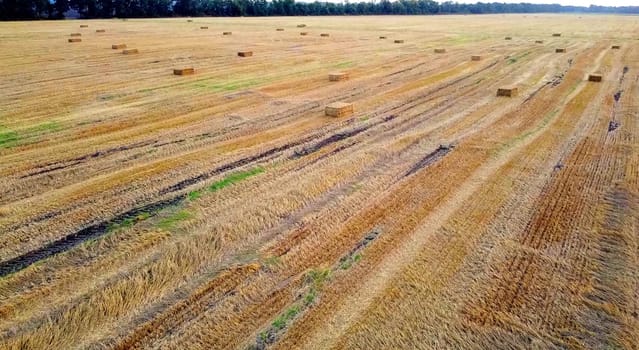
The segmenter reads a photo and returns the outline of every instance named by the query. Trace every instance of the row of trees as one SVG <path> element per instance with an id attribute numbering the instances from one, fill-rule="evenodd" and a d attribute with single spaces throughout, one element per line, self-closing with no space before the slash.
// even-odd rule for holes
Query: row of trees
<path id="1" fill-rule="evenodd" d="M 85 18 L 195 16 L 284 16 L 325 15 L 416 15 L 439 14 L 477 14 L 500 13 L 561 13 L 572 12 L 595 13 L 618 13 L 635 14 L 639 13 L 639 7 L 613 7 L 597 6 L 583 7 L 521 3 L 517 4 L 491 3 L 462 4 L 448 1 L 440 3 L 430 0 L 407 0 L 351 3 L 347 0 L 343 3 L 324 2 L 302 3 L 291 0 L 111 0 L 0 0 L 0 20 L 59 18 L 64 18 L 64 14 L 71 9 L 76 11 Z"/>

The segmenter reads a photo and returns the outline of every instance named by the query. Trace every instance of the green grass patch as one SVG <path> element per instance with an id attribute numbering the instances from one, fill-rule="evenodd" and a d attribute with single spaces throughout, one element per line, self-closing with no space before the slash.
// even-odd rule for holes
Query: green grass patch
<path id="1" fill-rule="evenodd" d="M 295 303 L 275 318 L 268 329 L 263 331 L 258 334 L 257 344 L 249 348 L 253 349 L 258 348 L 263 349 L 265 344 L 268 344 L 274 341 L 278 332 L 282 332 L 299 314 L 305 310 L 315 302 L 322 284 L 329 279 L 331 270 L 328 268 L 317 268 L 309 271 L 305 277 L 305 283 L 311 284 L 308 291 L 300 301 Z M 260 345 L 260 340 L 262 344 Z"/>
<path id="2" fill-rule="evenodd" d="M 449 38 L 446 42 L 446 43 L 459 44 L 463 44 L 467 43 L 472 42 L 482 41 L 490 38 L 490 36 L 488 35 L 456 35 L 455 37 Z"/>
<path id="3" fill-rule="evenodd" d="M 54 132 L 58 131 L 62 129 L 62 125 L 56 121 L 50 121 L 45 123 L 44 123 L 28 128 L 25 133 L 28 134 L 41 134 Z"/>
<path id="4" fill-rule="evenodd" d="M 526 52 L 519 55 L 509 58 L 508 63 L 511 64 L 515 63 L 519 60 L 531 54 L 531 52 Z"/>
<path id="5" fill-rule="evenodd" d="M 352 61 L 343 61 L 345 62 L 341 62 L 334 65 L 333 67 L 338 68 L 347 68 L 352 67 L 356 64 Z"/>
<path id="6" fill-rule="evenodd" d="M 262 331 L 261 333 L 260 331 L 259 337 L 260 337 L 262 341 L 266 343 L 268 339 L 268 331 Z"/>
<path id="7" fill-rule="evenodd" d="M 131 226 L 135 223 L 135 219 L 133 218 L 126 218 L 118 222 L 114 222 L 110 223 L 107 229 L 107 232 L 115 231 L 116 230 L 126 228 Z"/>
<path id="8" fill-rule="evenodd" d="M 257 86 L 269 81 L 269 79 L 263 78 L 253 78 L 255 79 L 240 80 L 236 81 L 220 82 L 206 82 L 202 81 L 191 84 L 196 88 L 214 92 L 228 92 L 240 90 L 249 88 Z"/>
<path id="9" fill-rule="evenodd" d="M 128 228 L 141 221 L 143 221 L 151 217 L 152 214 L 148 212 L 143 212 L 133 217 L 128 217 L 119 221 L 109 223 L 107 228 L 107 232 L 111 232 L 122 229 Z"/>
<path id="10" fill-rule="evenodd" d="M 279 315 L 272 323 L 272 325 L 275 329 L 279 330 L 283 328 L 286 324 L 286 320 L 285 320 L 283 315 Z"/>
<path id="11" fill-rule="evenodd" d="M 312 288 L 304 297 L 304 304 L 307 306 L 313 304 L 317 296 L 317 292 L 316 290 Z"/>
<path id="12" fill-rule="evenodd" d="M 136 220 L 138 221 L 142 221 L 148 219 L 150 216 L 151 218 L 151 213 L 146 212 L 142 212 L 144 213 L 141 213 L 136 216 Z"/>
<path id="13" fill-rule="evenodd" d="M 330 275 L 330 269 L 313 269 L 307 273 L 307 281 L 311 282 L 316 287 L 321 287 L 325 281 L 329 279 Z"/>
<path id="14" fill-rule="evenodd" d="M 554 110 L 554 111 L 546 115 L 539 125 L 538 125 L 532 130 L 530 130 L 513 138 L 509 140 L 500 147 L 500 148 L 495 151 L 499 153 L 512 147 L 517 143 L 523 140 L 536 133 L 542 129 L 549 124 L 552 119 L 559 113 L 559 110 Z"/>
<path id="15" fill-rule="evenodd" d="M 573 85 L 568 92 L 567 96 L 569 96 L 573 93 L 575 92 L 579 85 L 579 83 L 577 83 L 573 84 Z"/>
<path id="16" fill-rule="evenodd" d="M 157 226 L 162 229 L 166 230 L 170 230 L 174 228 L 177 224 L 190 218 L 194 215 L 185 210 L 180 210 L 161 220 L 160 221 Z"/>
<path id="17" fill-rule="evenodd" d="M 299 312 L 300 311 L 300 307 L 296 305 L 292 307 L 287 310 L 285 315 L 287 319 L 291 319 L 296 316 Z"/>
<path id="18" fill-rule="evenodd" d="M 273 328 L 277 329 L 275 330 L 280 330 L 284 328 L 290 320 L 291 320 L 300 312 L 300 308 L 298 305 L 294 305 L 287 310 L 282 314 L 275 319 L 272 323 Z"/>
<path id="19" fill-rule="evenodd" d="M 188 193 L 188 198 L 191 202 L 192 201 L 199 199 L 201 197 L 202 193 L 200 190 L 195 190 Z"/>
<path id="20" fill-rule="evenodd" d="M 347 270 L 348 269 L 354 264 L 360 261 L 362 257 L 359 253 L 355 255 L 346 259 L 340 264 L 340 268 L 343 270 Z"/>
<path id="21" fill-rule="evenodd" d="M 5 129 L 0 129 L 0 148 L 9 148 L 15 146 L 18 142 L 20 138 L 18 133 L 14 131 Z"/>
<path id="22" fill-rule="evenodd" d="M 57 131 L 62 129 L 62 127 L 58 122 L 54 121 L 50 121 L 45 123 L 40 124 L 23 129 L 19 131 L 11 130 L 1 127 L 0 128 L 0 148 L 8 148 L 17 146 L 21 141 L 38 135 Z"/>
<path id="23" fill-rule="evenodd" d="M 545 127 L 557 116 L 560 111 L 558 108 L 547 114 L 535 128 L 517 136 L 511 139 L 506 142 L 498 149 L 494 152 L 499 153 L 512 147 L 517 143 L 538 132 Z M 576 82 L 568 91 L 567 96 L 570 96 L 578 87 L 580 83 Z"/>
<path id="24" fill-rule="evenodd" d="M 248 178 L 264 172 L 264 169 L 261 167 L 257 167 L 247 171 L 235 173 L 228 176 L 221 180 L 216 182 L 209 186 L 208 191 L 213 192 L 220 190 L 233 184 Z"/>

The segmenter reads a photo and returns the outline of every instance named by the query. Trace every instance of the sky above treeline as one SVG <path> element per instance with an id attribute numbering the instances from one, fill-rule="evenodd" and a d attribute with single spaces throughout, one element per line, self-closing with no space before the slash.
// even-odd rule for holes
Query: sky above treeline
<path id="1" fill-rule="evenodd" d="M 587 7 L 591 5 L 608 6 L 639 6 L 639 0 L 545 0 L 514 0 L 516 1 L 508 0 L 484 0 L 480 2 L 494 2 L 517 3 L 526 2 L 524 3 L 545 4 L 560 4 L 566 6 L 583 6 Z M 467 3 L 475 3 L 480 1 L 454 1 L 452 2 Z"/>
<path id="2" fill-rule="evenodd" d="M 566 6 L 582 6 L 587 7 L 591 5 L 606 6 L 639 6 L 639 0 L 434 0 L 440 2 L 450 1 L 460 3 L 466 3 L 473 4 L 478 2 L 489 3 L 495 2 L 504 3 L 522 3 L 545 4 L 558 4 Z M 324 2 L 329 2 L 342 3 L 346 0 L 294 0 L 297 2 L 305 2 L 305 3 L 317 1 Z M 371 1 L 379 2 L 379 0 L 349 0 L 350 2 Z"/>

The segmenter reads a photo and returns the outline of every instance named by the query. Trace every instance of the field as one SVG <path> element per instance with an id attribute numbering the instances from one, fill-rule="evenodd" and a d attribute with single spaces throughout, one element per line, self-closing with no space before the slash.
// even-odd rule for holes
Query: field
<path id="1" fill-rule="evenodd" d="M 639 341 L 639 19 L 633 16 L 525 15 L 408 17 L 195 18 L 20 22 L 0 22 L 0 349 L 499 349 L 638 349 Z M 353 103 L 354 115 L 337 118 L 325 116 L 324 108 L 335 101 Z M 502 87 L 518 87 L 513 97 L 496 96 Z M 332 72 L 348 72 L 348 80 L 328 81 Z M 139 53 L 124 54 L 113 44 L 125 44 Z M 193 75 L 173 75 L 173 69 L 194 68 Z M 602 74 L 602 82 L 587 81 L 591 73 Z M 250 57 L 238 57 L 238 51 L 253 51 Z"/>

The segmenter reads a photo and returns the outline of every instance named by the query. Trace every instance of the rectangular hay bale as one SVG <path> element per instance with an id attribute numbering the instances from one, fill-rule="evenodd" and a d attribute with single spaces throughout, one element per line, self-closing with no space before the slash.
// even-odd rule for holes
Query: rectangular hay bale
<path id="1" fill-rule="evenodd" d="M 542 40 L 536 40 L 535 43 L 538 44 L 542 44 L 545 42 Z"/>
<path id="2" fill-rule="evenodd" d="M 387 39 L 387 37 L 385 36 L 379 36 L 379 39 Z"/>
<path id="3" fill-rule="evenodd" d="M 284 28 L 277 28 L 276 31 L 284 31 Z"/>
<path id="4" fill-rule="evenodd" d="M 80 25 L 80 28 L 86 28 L 89 26 L 85 24 L 82 25 Z"/>
<path id="5" fill-rule="evenodd" d="M 508 36 L 504 38 L 506 39 L 504 40 L 512 40 L 512 37 Z"/>
<path id="6" fill-rule="evenodd" d="M 207 29 L 208 29 L 208 26 L 201 26 L 200 29 L 204 29 L 202 30 Z"/>
<path id="7" fill-rule="evenodd" d="M 553 33 L 552 36 L 555 37 L 561 37 L 562 34 L 560 33 Z"/>
<path id="8" fill-rule="evenodd" d="M 597 73 L 593 73 L 588 76 L 588 81 L 593 82 L 601 82 L 603 79 L 602 75 Z"/>
<path id="9" fill-rule="evenodd" d="M 97 28 L 96 33 L 103 33 L 107 31 L 104 29 L 98 29 Z"/>
<path id="10" fill-rule="evenodd" d="M 328 37 L 331 36 L 327 33 L 321 33 L 320 36 L 323 37 Z"/>
<path id="11" fill-rule="evenodd" d="M 232 35 L 232 32 L 228 31 L 224 32 L 223 31 L 223 35 Z"/>
<path id="12" fill-rule="evenodd" d="M 436 48 L 435 47 L 434 52 L 439 54 L 444 53 L 446 53 L 446 49 L 442 48 Z"/>
<path id="13" fill-rule="evenodd" d="M 301 37 L 302 36 L 305 36 L 309 33 L 305 32 L 300 32 Z"/>
<path id="14" fill-rule="evenodd" d="M 70 36 L 73 37 L 77 37 L 81 36 L 81 33 L 71 33 Z"/>
<path id="15" fill-rule="evenodd" d="M 565 53 L 566 51 L 566 49 L 564 48 L 556 48 L 555 52 L 558 53 Z"/>
<path id="16" fill-rule="evenodd" d="M 190 68 L 191 67 L 187 68 L 175 69 L 173 71 L 174 75 L 190 75 L 194 74 L 194 68 Z"/>
<path id="17" fill-rule="evenodd" d="M 343 117 L 352 115 L 354 112 L 353 105 L 352 103 L 336 102 L 326 106 L 325 111 L 325 116 L 338 117 Z"/>
<path id="18" fill-rule="evenodd" d="M 337 81 L 348 80 L 349 78 L 349 74 L 344 72 L 332 72 L 334 73 L 329 73 L 329 81 Z"/>
<path id="19" fill-rule="evenodd" d="M 620 49 L 620 45 L 612 45 L 613 46 L 610 48 L 614 49 L 618 49 L 616 50 Z"/>
<path id="20" fill-rule="evenodd" d="M 80 42 L 83 40 L 79 38 L 69 38 L 68 41 L 70 43 Z"/>
<path id="21" fill-rule="evenodd" d="M 397 44 L 404 43 L 404 40 L 400 39 L 396 40 L 394 40 L 394 43 L 399 43 Z"/>
<path id="22" fill-rule="evenodd" d="M 306 27 L 306 24 L 298 24 L 297 27 L 300 28 Z"/>
<path id="23" fill-rule="evenodd" d="M 251 51 L 240 51 L 236 54 L 240 57 L 249 57 L 253 55 L 253 52 Z"/>
<path id="24" fill-rule="evenodd" d="M 138 49 L 132 48 L 130 49 L 124 49 L 122 52 L 122 54 L 128 55 L 129 54 L 139 54 Z"/>
<path id="25" fill-rule="evenodd" d="M 482 56 L 478 55 L 472 55 L 471 58 L 472 61 L 480 61 L 482 58 Z"/>
<path id="26" fill-rule="evenodd" d="M 514 97 L 516 96 L 518 92 L 518 88 L 516 87 L 504 87 L 502 88 L 498 88 L 497 95 L 497 96 Z"/>
<path id="27" fill-rule="evenodd" d="M 112 49 L 124 49 L 128 46 L 125 44 L 112 44 Z"/>

